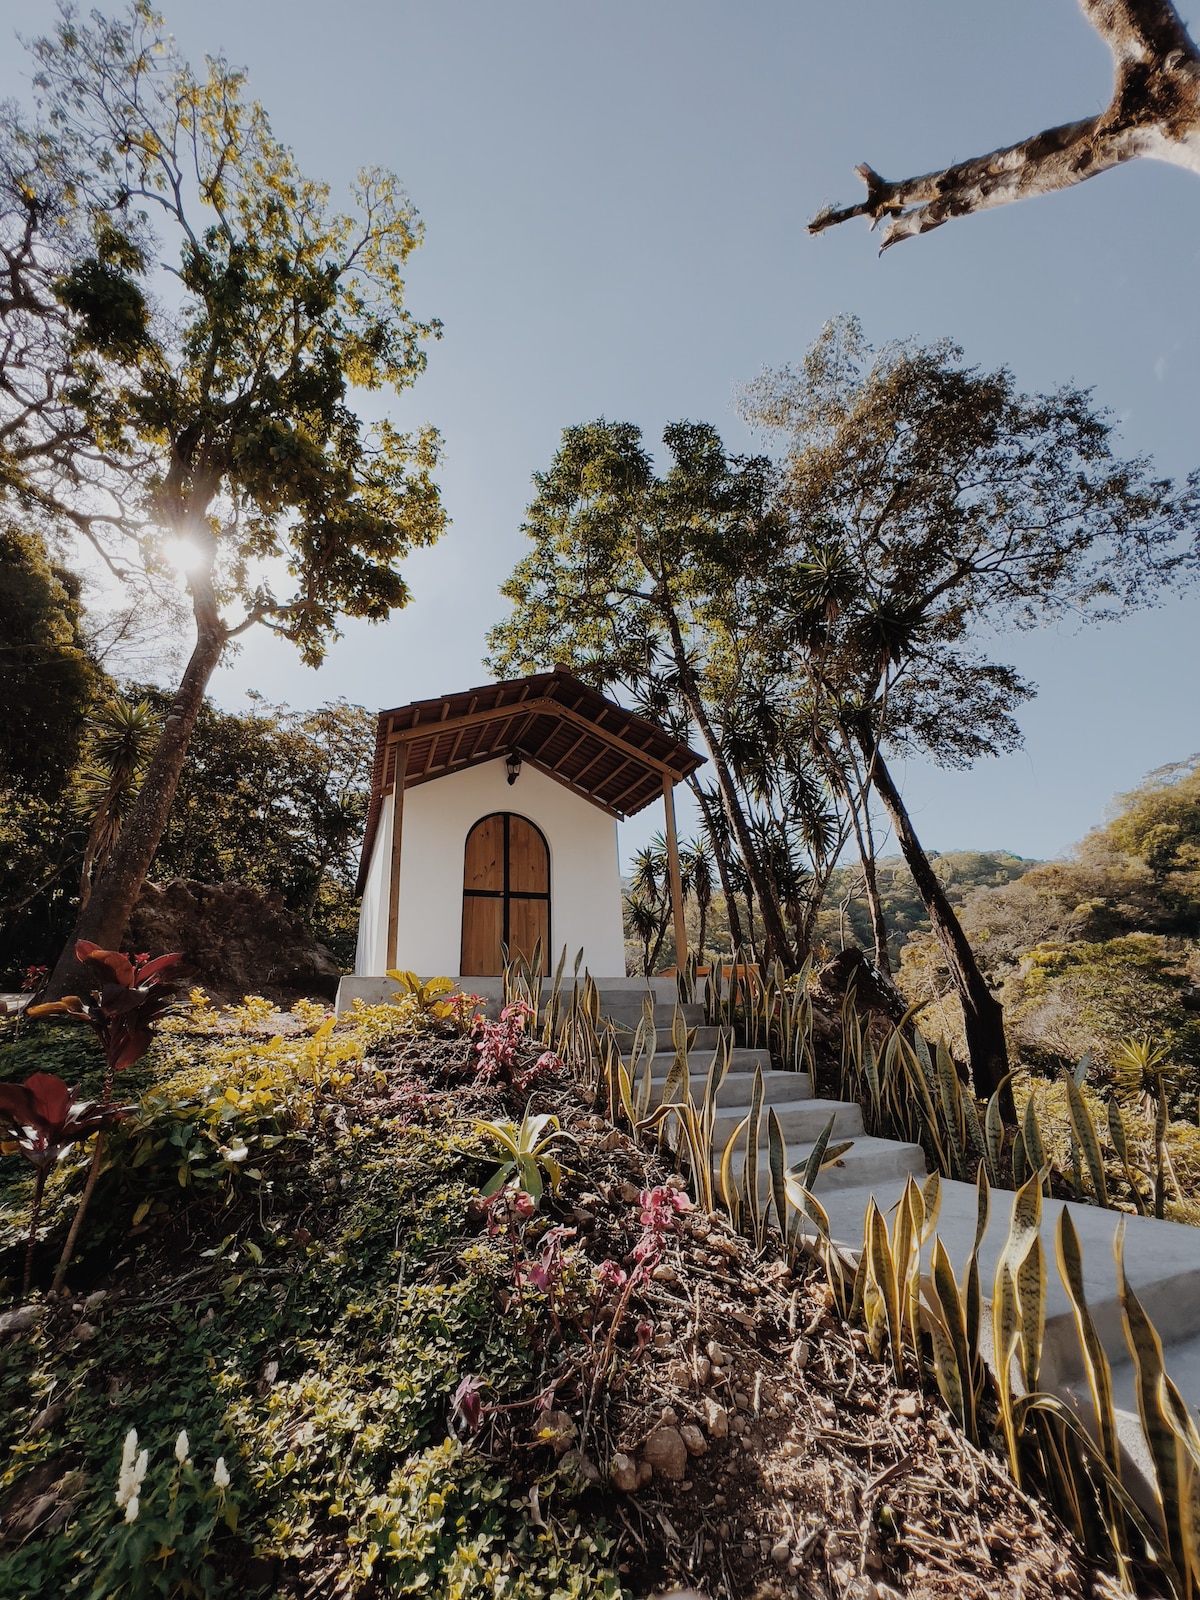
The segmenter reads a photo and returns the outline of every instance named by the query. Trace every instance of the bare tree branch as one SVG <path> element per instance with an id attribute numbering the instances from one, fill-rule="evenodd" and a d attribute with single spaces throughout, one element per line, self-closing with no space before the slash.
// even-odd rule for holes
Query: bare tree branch
<path id="1" fill-rule="evenodd" d="M 887 218 L 880 249 L 931 230 L 956 217 L 1070 187 L 1137 156 L 1163 160 L 1200 174 L 1200 54 L 1170 0 L 1080 0 L 1082 10 L 1110 47 L 1114 61 L 1114 91 L 1109 105 L 1102 114 L 1051 128 L 1018 143 L 922 176 L 889 183 L 865 163 L 855 169 L 868 188 L 865 201 L 845 209 L 827 208 L 808 223 L 811 234 L 858 216 L 870 216 L 874 227 Z"/>

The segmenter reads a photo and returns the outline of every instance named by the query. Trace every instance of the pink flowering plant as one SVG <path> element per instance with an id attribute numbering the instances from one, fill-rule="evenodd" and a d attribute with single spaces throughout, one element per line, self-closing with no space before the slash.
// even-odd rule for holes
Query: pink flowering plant
<path id="1" fill-rule="evenodd" d="M 679 1216 L 693 1209 L 692 1202 L 686 1194 L 666 1184 L 642 1190 L 639 1196 L 641 1234 L 631 1253 L 633 1268 L 628 1272 L 612 1260 L 602 1261 L 595 1274 L 598 1302 L 615 1291 L 618 1298 L 609 1323 L 604 1345 L 594 1371 L 589 1411 L 612 1359 L 614 1343 L 635 1291 L 650 1279 L 659 1262 L 668 1237 L 674 1232 Z M 653 1322 L 641 1318 L 636 1327 L 635 1361 L 644 1352 L 653 1336 Z"/>
<path id="2" fill-rule="evenodd" d="M 524 1002 L 517 1001 L 504 1008 L 498 1022 L 492 1023 L 481 1017 L 477 1021 L 473 1045 L 476 1056 L 475 1081 L 482 1084 L 501 1083 L 510 1084 L 522 1092 L 528 1092 L 540 1082 L 561 1070 L 562 1062 L 552 1051 L 544 1051 L 531 1063 L 521 1059 L 530 1052 L 525 1032 L 527 1019 L 533 1015 L 533 1008 Z"/>

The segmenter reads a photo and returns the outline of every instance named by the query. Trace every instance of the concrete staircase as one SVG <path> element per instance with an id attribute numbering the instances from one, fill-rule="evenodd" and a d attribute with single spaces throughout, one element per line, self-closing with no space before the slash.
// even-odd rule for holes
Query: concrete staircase
<path id="1" fill-rule="evenodd" d="M 834 1241 L 851 1252 L 860 1249 L 867 1202 L 873 1197 L 886 1215 L 896 1206 L 909 1173 L 921 1181 L 927 1175 L 924 1155 L 919 1146 L 866 1136 L 857 1104 L 814 1098 L 808 1074 L 772 1070 L 767 1051 L 736 1048 L 718 1096 L 716 1139 L 718 1151 L 749 1110 L 756 1069 L 763 1073 L 764 1105 L 774 1108 L 787 1144 L 789 1166 L 800 1170 L 832 1115 L 836 1140 L 853 1139 L 852 1146 L 817 1178 L 814 1190 L 828 1213 Z M 1164 1341 L 1166 1368 L 1191 1407 L 1200 1406 L 1200 1227 L 1127 1216 L 1124 1255 L 1128 1277 Z M 1133 1365 L 1123 1335 L 1112 1245 L 1121 1214 L 1074 1203 L 1069 1209 L 1081 1243 L 1086 1295 L 1110 1361 L 1126 1451 L 1132 1464 L 1148 1476 L 1149 1465 L 1136 1412 Z M 1082 1417 L 1090 1419 L 1091 1406 L 1073 1315 L 1055 1264 L 1055 1232 L 1063 1202 L 1043 1201 L 1042 1241 L 1047 1263 L 1047 1318 L 1042 1385 L 1079 1404 Z M 622 1043 L 631 1045 L 648 994 L 653 1003 L 657 1050 L 652 1065 L 652 1103 L 660 1103 L 674 1055 L 671 1027 L 677 1005 L 674 979 L 598 979 L 601 1016 L 613 1024 Z M 960 1280 L 973 1242 L 976 1222 L 975 1186 L 944 1180 L 937 1230 Z M 984 1296 L 989 1299 L 996 1261 L 1009 1232 L 1013 1195 L 996 1190 L 979 1262 Z M 685 1022 L 696 1030 L 689 1065 L 693 1097 L 700 1100 L 720 1030 L 705 1026 L 699 1005 L 683 1007 Z M 343 979 L 337 1008 L 346 1009 L 354 995 L 381 1001 L 395 991 L 387 979 Z M 500 979 L 465 979 L 464 987 L 489 999 L 489 1010 L 498 1014 L 502 988 Z M 770 1192 L 765 1112 L 759 1162 L 762 1198 Z"/>
<path id="2" fill-rule="evenodd" d="M 759 1155 L 761 1195 L 770 1193 L 765 1131 L 766 1106 L 774 1108 L 787 1144 L 789 1167 L 802 1170 L 815 1141 L 833 1116 L 835 1139 L 853 1139 L 852 1147 L 819 1175 L 813 1188 L 828 1213 L 834 1241 L 853 1253 L 860 1249 L 866 1208 L 872 1196 L 886 1215 L 899 1202 L 908 1174 L 923 1182 L 927 1167 L 921 1147 L 864 1135 L 859 1105 L 813 1097 L 809 1075 L 772 1070 L 766 1051 L 735 1049 L 718 1097 L 717 1150 L 749 1110 L 756 1068 L 763 1073 L 764 1122 Z M 1124 1257 L 1128 1278 L 1163 1340 L 1166 1368 L 1193 1411 L 1200 1405 L 1200 1227 L 1127 1215 Z M 1122 1214 L 1081 1204 L 1068 1207 L 1081 1244 L 1086 1297 L 1110 1361 L 1123 1446 L 1135 1474 L 1129 1485 L 1145 1499 L 1151 1471 L 1136 1407 L 1134 1369 L 1123 1331 L 1112 1243 Z M 1091 1402 L 1071 1306 L 1055 1265 L 1055 1236 L 1063 1201 L 1043 1199 L 1042 1241 L 1047 1263 L 1047 1320 L 1042 1369 L 1042 1386 L 1077 1405 L 1090 1424 Z M 977 1197 L 974 1185 L 943 1179 L 937 1232 L 961 1280 L 975 1236 Z M 988 1302 L 997 1259 L 1009 1233 L 1013 1194 L 993 1190 L 989 1220 L 980 1253 L 981 1284 Z M 656 1053 L 652 1066 L 652 1103 L 659 1103 L 675 1053 L 669 1029 L 673 1006 L 656 1004 Z M 688 1008 L 684 1017 L 699 1030 L 688 1062 L 694 1099 L 700 1100 L 719 1031 L 699 1027 L 699 1008 Z M 601 1011 L 632 1032 L 641 1016 L 640 1005 L 604 990 Z M 925 1267 L 932 1253 L 932 1239 L 926 1249 Z"/>

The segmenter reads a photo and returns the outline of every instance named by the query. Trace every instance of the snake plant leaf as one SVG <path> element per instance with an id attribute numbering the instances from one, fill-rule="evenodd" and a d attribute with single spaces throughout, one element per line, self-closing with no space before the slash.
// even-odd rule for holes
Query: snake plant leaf
<path id="1" fill-rule="evenodd" d="M 1068 1293 L 1084 1359 L 1102 1453 L 1114 1472 L 1120 1474 L 1120 1453 L 1109 1361 L 1086 1300 L 1080 1244 L 1068 1207 L 1064 1206 L 1060 1214 L 1056 1234 L 1056 1258 L 1061 1279 Z"/>
<path id="2" fill-rule="evenodd" d="M 1019 1127 L 1015 1133 L 1011 1153 L 1011 1158 L 1014 1183 L 1018 1189 L 1025 1183 L 1028 1176 L 1028 1163 L 1023 1132 Z"/>
<path id="3" fill-rule="evenodd" d="M 1012 1475 L 1019 1488 L 1023 1481 L 1022 1463 L 1013 1412 L 1012 1362 L 1022 1342 L 1022 1314 L 1017 1282 L 1017 1274 L 1038 1235 L 1041 1211 L 1041 1176 L 1040 1171 L 1027 1180 L 1015 1194 L 1008 1237 L 998 1257 L 994 1278 L 992 1302 L 993 1352 L 1001 1419 Z"/>
<path id="4" fill-rule="evenodd" d="M 618 1060 L 617 1067 L 619 1094 L 622 1109 L 631 1127 L 636 1127 L 638 1120 L 634 1104 L 629 1070 L 624 1063 Z"/>
<path id="5" fill-rule="evenodd" d="M 1017 1290 L 1020 1304 L 1021 1324 L 1020 1349 L 1023 1381 L 1027 1392 L 1037 1391 L 1045 1330 L 1047 1285 L 1045 1254 L 1039 1233 L 1033 1239 L 1016 1272 Z"/>
<path id="6" fill-rule="evenodd" d="M 964 1154 L 961 1135 L 961 1105 L 963 1097 L 962 1087 L 952 1058 L 943 1041 L 939 1039 L 936 1045 L 936 1072 L 943 1117 L 951 1154 L 953 1177 L 960 1179 L 965 1175 Z"/>
<path id="7" fill-rule="evenodd" d="M 1067 1093 L 1069 1118 L 1073 1134 L 1084 1156 L 1092 1182 L 1097 1204 L 1106 1210 L 1109 1204 L 1102 1152 L 1094 1121 L 1076 1079 L 1064 1069 L 1063 1080 Z"/>
<path id="8" fill-rule="evenodd" d="M 805 1189 L 812 1190 L 821 1168 L 836 1120 L 836 1113 L 829 1120 L 811 1149 L 800 1182 Z"/>
<path id="9" fill-rule="evenodd" d="M 736 1219 L 739 1211 L 739 1201 L 738 1192 L 732 1176 L 732 1165 L 738 1139 L 747 1127 L 749 1119 L 748 1115 L 741 1119 L 727 1140 L 721 1158 L 719 1168 L 719 1184 L 721 1196 L 731 1216 Z"/>
<path id="10" fill-rule="evenodd" d="M 794 1229 L 789 1213 L 786 1187 L 787 1165 L 787 1146 L 775 1108 L 771 1106 L 768 1110 L 768 1155 L 772 1202 L 781 1236 L 785 1259 L 790 1266 L 792 1257 L 791 1245 Z"/>
<path id="11" fill-rule="evenodd" d="M 982 1300 L 979 1264 L 979 1256 L 990 1213 L 990 1191 L 985 1171 L 981 1165 L 977 1175 L 977 1208 L 975 1237 L 964 1275 L 964 1303 L 966 1339 L 971 1362 L 971 1375 L 974 1386 L 978 1388 L 984 1376 L 984 1367 L 980 1349 L 980 1331 L 982 1311 Z"/>
<path id="12" fill-rule="evenodd" d="M 1001 1095 L 1011 1081 L 1012 1073 L 1005 1074 L 989 1101 L 985 1113 L 985 1139 L 989 1181 L 993 1187 L 1000 1187 L 1000 1165 L 1003 1146 L 1003 1122 L 1000 1107 Z"/>
<path id="13" fill-rule="evenodd" d="M 746 1152 L 743 1168 L 743 1189 L 752 1242 L 756 1250 L 762 1246 L 762 1218 L 759 1185 L 758 1157 L 764 1087 L 761 1067 L 756 1067 L 749 1112 L 747 1119 Z"/>
<path id="14" fill-rule="evenodd" d="M 1121 1219 L 1112 1243 L 1117 1266 L 1118 1286 L 1126 1339 L 1134 1361 L 1137 1407 L 1155 1471 L 1159 1507 L 1163 1520 L 1167 1552 L 1176 1575 L 1183 1575 L 1188 1593 L 1193 1587 L 1188 1569 L 1189 1555 L 1179 1513 L 1188 1484 L 1178 1436 L 1164 1410 L 1162 1391 L 1165 1375 L 1161 1339 L 1128 1281 L 1124 1263 L 1125 1220 Z"/>
<path id="15" fill-rule="evenodd" d="M 886 1220 L 873 1198 L 868 1204 L 867 1221 L 867 1241 L 870 1254 L 870 1273 L 879 1294 L 883 1322 L 886 1328 L 894 1372 L 898 1382 L 903 1380 L 903 1346 L 899 1291 Z"/>
<path id="16" fill-rule="evenodd" d="M 921 1243 L 923 1247 L 933 1232 L 940 1214 L 942 1200 L 941 1179 L 940 1174 L 935 1171 L 928 1176 L 922 1187 L 922 1198 L 924 1213 L 922 1222 Z"/>
<path id="17" fill-rule="evenodd" d="M 965 1310 L 951 1264 L 942 1241 L 939 1236 L 934 1243 L 932 1266 L 932 1293 L 936 1303 L 935 1308 L 951 1350 L 937 1355 L 939 1386 L 968 1437 L 974 1442 L 977 1436 L 975 1419 L 973 1365 L 967 1335 Z"/>

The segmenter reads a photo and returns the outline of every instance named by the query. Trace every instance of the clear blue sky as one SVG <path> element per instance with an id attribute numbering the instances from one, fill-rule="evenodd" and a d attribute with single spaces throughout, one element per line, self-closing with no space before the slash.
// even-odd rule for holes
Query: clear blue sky
<path id="1" fill-rule="evenodd" d="M 797 358 L 830 315 L 857 311 L 871 338 L 954 336 L 977 363 L 1010 365 L 1025 387 L 1086 383 L 1121 420 L 1126 444 L 1178 475 L 1200 462 L 1200 179 L 1141 161 L 1064 194 L 955 223 L 879 258 L 864 222 L 810 240 L 804 223 L 826 200 L 858 200 L 857 161 L 899 178 L 1098 110 L 1110 96 L 1109 55 L 1070 0 L 755 0 L 754 4 L 700 0 L 340 0 L 174 0 L 167 19 L 193 60 L 218 49 L 250 70 L 252 88 L 308 170 L 339 185 L 361 164 L 384 164 L 399 172 L 428 226 L 410 275 L 413 309 L 446 323 L 427 375 L 392 414 L 432 420 L 445 434 L 444 499 L 454 525 L 442 545 L 409 563 L 415 603 L 384 628 L 352 627 L 319 673 L 303 668 L 288 647 L 267 639 L 250 643 L 215 682 L 217 699 L 237 705 L 247 686 L 300 707 L 340 694 L 374 708 L 483 681 L 484 632 L 502 611 L 497 589 L 519 555 L 530 473 L 548 462 L 563 426 L 600 415 L 636 421 L 653 440 L 668 419 L 708 418 L 742 445 L 731 392 L 763 366 Z M 1025 751 L 959 775 L 908 763 L 903 786 L 930 848 L 986 847 L 1045 857 L 1066 848 L 1149 768 L 1198 749 L 1199 597 L 1103 630 L 1018 638 L 1007 654 L 1042 690 L 1024 716 Z M 7 0 L 5 26 L 42 32 L 53 14 L 48 0 Z M 0 52 L 0 93 L 20 93 L 23 56 Z M 624 830 L 628 848 L 660 824 L 653 810 Z"/>

